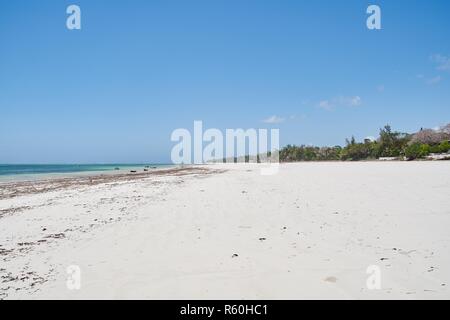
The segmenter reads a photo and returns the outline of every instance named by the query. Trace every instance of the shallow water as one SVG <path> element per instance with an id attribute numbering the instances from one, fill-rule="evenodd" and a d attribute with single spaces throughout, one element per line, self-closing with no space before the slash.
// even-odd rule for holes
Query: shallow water
<path id="1" fill-rule="evenodd" d="M 167 164 L 22 164 L 18 165 L 0 164 L 0 182 L 18 181 L 27 180 L 43 179 L 59 177 L 68 177 L 80 175 L 89 175 L 99 173 L 113 173 L 128 172 L 132 170 L 139 171 L 163 168 L 172 166 Z"/>

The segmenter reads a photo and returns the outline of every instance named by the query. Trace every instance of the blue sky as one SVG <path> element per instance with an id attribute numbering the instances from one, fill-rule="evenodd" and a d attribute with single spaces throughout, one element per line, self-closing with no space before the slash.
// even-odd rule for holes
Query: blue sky
<path id="1" fill-rule="evenodd" d="M 402 131 L 414 131 L 422 127 L 433 127 L 450 122 L 450 1 L 361 1 L 357 0 L 325 1 L 276 0 L 102 1 L 27 1 L 0 1 L 0 163 L 95 163 L 118 162 L 169 162 L 171 148 L 170 133 L 177 128 L 192 128 L 194 120 L 202 120 L 205 128 L 280 128 L 281 144 L 344 145 L 345 138 L 354 135 L 359 139 L 377 135 L 379 128 L 387 123 Z M 71 4 L 79 5 L 82 13 L 82 30 L 66 29 L 66 7 Z M 382 30 L 368 30 L 366 8 L 371 4 L 380 5 L 382 12 Z"/>

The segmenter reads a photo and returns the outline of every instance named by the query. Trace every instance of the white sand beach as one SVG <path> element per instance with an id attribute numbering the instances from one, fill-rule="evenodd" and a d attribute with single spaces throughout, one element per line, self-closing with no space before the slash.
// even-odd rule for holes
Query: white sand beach
<path id="1" fill-rule="evenodd" d="M 28 185 L 0 185 L 0 299 L 288 299 L 450 299 L 450 162 L 330 162 L 281 164 L 278 174 L 263 177 L 258 168 L 250 165 L 214 165 L 176 170 L 162 170 L 157 174 L 102 179 L 51 181 Z M 366 284 L 368 267 L 374 265 L 380 268 L 381 289 L 369 289 Z M 67 268 L 74 265 L 81 269 L 80 288 L 71 290 L 67 286 Z"/>

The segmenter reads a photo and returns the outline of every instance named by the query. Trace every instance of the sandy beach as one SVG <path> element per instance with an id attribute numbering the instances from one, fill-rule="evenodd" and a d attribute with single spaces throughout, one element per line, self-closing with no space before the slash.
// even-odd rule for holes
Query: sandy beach
<path id="1" fill-rule="evenodd" d="M 251 165 L 213 165 L 161 170 L 150 173 L 112 175 L 5 184 L 0 185 L 0 299 L 291 299 L 450 299 L 450 162 L 328 162 L 282 164 L 277 175 L 261 176 L 259 168 Z M 369 265 L 380 269 L 381 289 L 369 289 L 366 284 Z M 76 265 L 80 270 L 80 288 L 69 290 L 67 267 Z"/>

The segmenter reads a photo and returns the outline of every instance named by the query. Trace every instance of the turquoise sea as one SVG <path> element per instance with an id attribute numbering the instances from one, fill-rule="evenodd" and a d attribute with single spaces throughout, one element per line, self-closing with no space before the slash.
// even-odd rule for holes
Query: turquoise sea
<path id="1" fill-rule="evenodd" d="M 13 180 L 36 179 L 50 177 L 54 176 L 58 177 L 65 176 L 71 176 L 81 174 L 87 174 L 113 172 L 121 172 L 135 170 L 139 172 L 148 169 L 148 170 L 173 166 L 166 164 L 0 164 L 0 180 L 4 181 Z"/>

